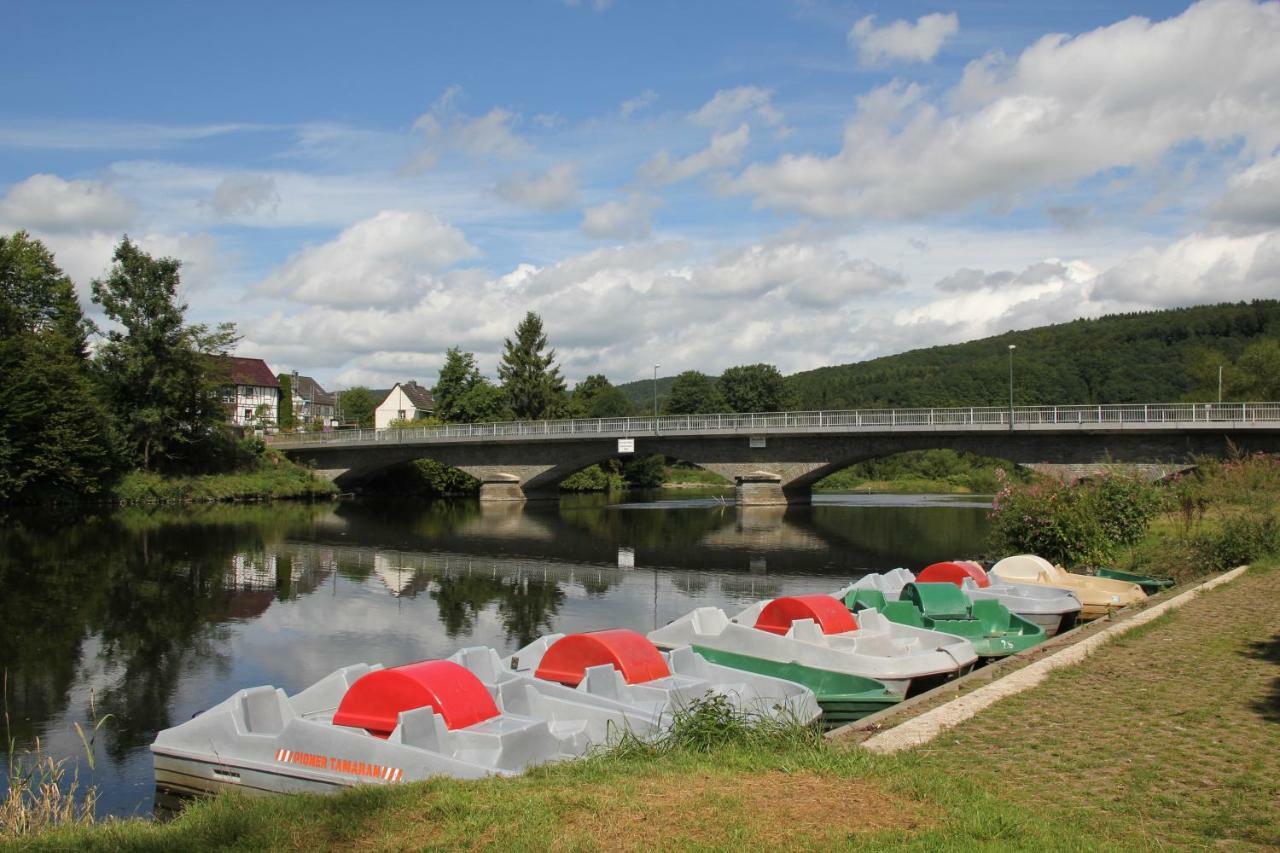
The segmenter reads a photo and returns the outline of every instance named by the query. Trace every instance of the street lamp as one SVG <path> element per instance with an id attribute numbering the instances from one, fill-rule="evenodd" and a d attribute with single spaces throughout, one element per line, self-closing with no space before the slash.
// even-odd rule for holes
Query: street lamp
<path id="1" fill-rule="evenodd" d="M 1013 373 L 1013 355 L 1016 348 L 1015 344 L 1008 345 L 1009 361 L 1009 427 L 1012 432 L 1014 428 L 1014 396 Z"/>
<path id="2" fill-rule="evenodd" d="M 657 372 L 661 365 L 656 363 L 653 367 L 653 400 L 654 426 L 655 434 L 659 432 L 658 423 L 658 397 Z"/>

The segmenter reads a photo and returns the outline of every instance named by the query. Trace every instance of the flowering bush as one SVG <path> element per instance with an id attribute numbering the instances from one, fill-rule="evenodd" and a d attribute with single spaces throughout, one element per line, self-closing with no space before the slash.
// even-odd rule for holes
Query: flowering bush
<path id="1" fill-rule="evenodd" d="M 1144 535 L 1151 520 L 1161 507 L 1161 494 L 1155 486 L 1135 478 L 1111 473 L 1070 485 L 1052 481 L 1043 481 L 1026 486 L 1004 483 L 993 504 L 990 544 L 999 553 L 1033 553 L 1069 567 L 1103 565 L 1112 561 L 1119 546 L 1135 543 Z"/>

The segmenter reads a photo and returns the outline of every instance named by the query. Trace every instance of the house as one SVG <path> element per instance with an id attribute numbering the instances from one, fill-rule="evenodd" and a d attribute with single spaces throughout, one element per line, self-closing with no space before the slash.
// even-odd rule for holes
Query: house
<path id="1" fill-rule="evenodd" d="M 336 394 L 325 391 L 312 377 L 300 375 L 296 373 L 290 374 L 293 403 L 294 418 L 297 426 L 306 427 L 315 424 L 330 426 L 336 424 L 337 405 Z M 282 373 L 277 377 L 282 380 L 287 375 Z"/>
<path id="2" fill-rule="evenodd" d="M 274 427 L 277 421 L 279 397 L 279 381 L 263 359 L 228 356 L 211 356 L 220 389 L 220 398 L 227 412 L 227 423 L 244 427 Z"/>
<path id="3" fill-rule="evenodd" d="M 375 427 L 379 429 L 387 428 L 394 420 L 415 420 L 431 416 L 434 412 L 434 401 L 430 392 L 413 380 L 397 383 L 387 394 L 375 410 Z"/>

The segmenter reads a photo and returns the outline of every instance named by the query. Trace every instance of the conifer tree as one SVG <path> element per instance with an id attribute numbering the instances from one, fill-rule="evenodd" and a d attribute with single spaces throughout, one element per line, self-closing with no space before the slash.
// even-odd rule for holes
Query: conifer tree
<path id="1" fill-rule="evenodd" d="M 558 417 L 565 411 L 565 383 L 555 362 L 555 349 L 544 352 L 548 343 L 541 318 L 531 310 L 515 329 L 515 341 L 507 337 L 498 371 L 505 392 L 514 415 L 522 419 L 541 419 Z"/>
<path id="2" fill-rule="evenodd" d="M 483 380 L 476 363 L 474 355 L 455 346 L 448 349 L 436 384 L 432 389 L 432 396 L 436 404 L 436 415 L 446 422 L 455 422 L 460 420 L 459 402 L 465 394 Z"/>

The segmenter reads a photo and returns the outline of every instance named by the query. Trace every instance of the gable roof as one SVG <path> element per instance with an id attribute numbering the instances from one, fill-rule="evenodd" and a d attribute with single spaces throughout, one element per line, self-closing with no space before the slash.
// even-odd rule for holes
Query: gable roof
<path id="1" fill-rule="evenodd" d="M 325 391 L 319 383 L 311 377 L 297 374 L 292 392 L 298 397 L 314 404 L 325 405 L 336 405 L 336 394 Z M 283 378 L 286 374 L 281 373 L 278 377 Z"/>
<path id="2" fill-rule="evenodd" d="M 232 356 L 209 356 L 214 366 L 219 381 L 228 384 L 279 388 L 278 380 L 264 360 L 256 358 L 248 358 Z"/>
<path id="3" fill-rule="evenodd" d="M 412 380 L 400 384 L 401 390 L 410 401 L 417 409 L 425 411 L 434 411 L 434 400 L 429 390 Z"/>
<path id="4" fill-rule="evenodd" d="M 410 380 L 398 383 L 381 396 L 379 407 L 386 402 L 392 392 L 399 388 L 415 409 L 425 411 L 434 411 L 435 407 L 434 400 L 429 390 L 420 385 L 415 381 Z"/>

